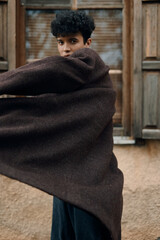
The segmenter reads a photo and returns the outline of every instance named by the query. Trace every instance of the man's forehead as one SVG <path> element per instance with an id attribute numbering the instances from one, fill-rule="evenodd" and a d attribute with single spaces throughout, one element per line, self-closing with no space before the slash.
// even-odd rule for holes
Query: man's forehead
<path id="1" fill-rule="evenodd" d="M 59 38 L 71 38 L 81 36 L 83 35 L 79 32 L 75 33 L 70 33 L 64 34 L 66 33 L 62 34 L 60 34 L 57 36 L 57 40 Z"/>

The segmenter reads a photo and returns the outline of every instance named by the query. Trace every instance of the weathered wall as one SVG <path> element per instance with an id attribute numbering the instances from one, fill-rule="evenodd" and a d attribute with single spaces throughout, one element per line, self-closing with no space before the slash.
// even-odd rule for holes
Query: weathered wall
<path id="1" fill-rule="evenodd" d="M 119 160 L 119 166 L 123 171 L 125 179 L 124 190 L 124 206 L 122 224 L 122 240 L 157 240 L 160 235 L 160 141 L 148 141 L 145 145 L 140 147 L 136 146 L 115 146 L 115 153 Z"/>
<path id="2" fill-rule="evenodd" d="M 119 166 L 124 173 L 125 180 L 124 191 L 124 206 L 122 224 L 122 240 L 156 240 L 160 235 L 160 141 L 147 141 L 144 146 L 134 146 L 136 145 L 128 146 L 115 146 L 114 150 L 119 162 Z M 3 176 L 0 176 L 0 240 L 50 240 L 50 233 L 52 209 L 52 197 L 38 190 L 21 183 L 12 180 Z"/>

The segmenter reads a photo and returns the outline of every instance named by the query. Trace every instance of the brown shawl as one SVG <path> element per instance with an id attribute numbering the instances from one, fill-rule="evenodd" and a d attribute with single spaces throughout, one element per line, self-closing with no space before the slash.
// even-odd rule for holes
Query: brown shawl
<path id="1" fill-rule="evenodd" d="M 28 184 L 58 197 L 92 213 L 100 219 L 107 227 L 110 231 L 114 240 L 118 240 L 120 232 L 122 208 L 122 196 L 123 176 L 117 165 L 117 161 L 112 151 L 113 144 L 112 139 L 112 117 L 115 111 L 115 96 L 109 76 L 108 72 L 108 68 L 100 58 L 93 50 L 86 48 L 77 51 L 67 58 L 58 56 L 48 57 L 13 70 L 0 75 L 0 94 L 21 95 L 25 97 L 11 98 L 4 98 L 0 99 L 0 173 L 7 176 Z"/>

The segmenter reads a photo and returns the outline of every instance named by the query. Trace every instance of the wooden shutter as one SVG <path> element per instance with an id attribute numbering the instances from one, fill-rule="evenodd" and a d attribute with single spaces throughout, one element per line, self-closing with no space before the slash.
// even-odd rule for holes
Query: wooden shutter
<path id="1" fill-rule="evenodd" d="M 0 0 L 0 72 L 2 72 L 8 70 L 14 69 L 16 65 L 16 18 L 15 14 L 16 4 L 16 0 Z"/>
<path id="2" fill-rule="evenodd" d="M 159 1 L 143 1 L 135 0 L 134 3 L 134 133 L 135 137 L 140 138 L 160 139 L 160 70 L 160 9 L 160 5 Z"/>

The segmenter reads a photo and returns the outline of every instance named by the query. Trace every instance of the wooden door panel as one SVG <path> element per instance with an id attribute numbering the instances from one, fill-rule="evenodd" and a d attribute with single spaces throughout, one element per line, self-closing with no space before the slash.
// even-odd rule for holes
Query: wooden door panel
<path id="1" fill-rule="evenodd" d="M 159 98 L 160 98 L 159 94 L 160 90 L 160 73 L 158 72 L 152 72 L 148 71 L 150 72 L 144 72 L 143 75 L 143 86 L 144 90 L 143 99 L 143 127 L 146 128 L 150 128 L 148 127 L 155 128 L 160 128 L 159 124 L 159 120 L 158 117 L 160 114 Z"/>
<path id="2" fill-rule="evenodd" d="M 144 4 L 143 9 L 143 35 L 142 33 L 143 39 L 143 59 L 152 58 L 156 58 L 160 57 L 159 51 L 159 47 L 158 47 L 160 40 L 160 33 L 159 35 L 160 28 L 159 21 L 158 23 L 159 8 L 158 4 Z"/>
<path id="3" fill-rule="evenodd" d="M 3 71 L 8 70 L 8 65 L 7 58 L 8 60 L 7 51 L 7 2 L 0 2 L 0 71 Z"/>

